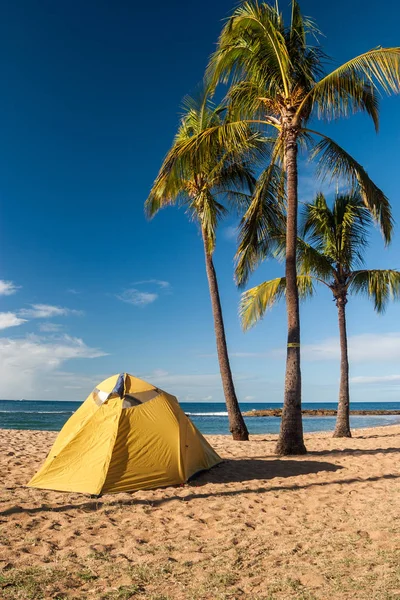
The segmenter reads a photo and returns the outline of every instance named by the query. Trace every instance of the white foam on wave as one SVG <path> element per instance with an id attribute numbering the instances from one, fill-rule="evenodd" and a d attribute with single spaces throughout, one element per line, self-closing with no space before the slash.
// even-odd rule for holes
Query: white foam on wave
<path id="1" fill-rule="evenodd" d="M 17 414 L 72 414 L 75 412 L 73 411 L 16 411 L 0 410 L 0 413 Z"/>
<path id="2" fill-rule="evenodd" d="M 228 416 L 228 412 L 186 412 L 185 414 L 188 416 Z"/>

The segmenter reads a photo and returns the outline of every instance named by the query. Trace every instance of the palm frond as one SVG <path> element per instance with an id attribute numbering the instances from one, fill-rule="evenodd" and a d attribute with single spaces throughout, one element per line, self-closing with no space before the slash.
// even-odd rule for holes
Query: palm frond
<path id="1" fill-rule="evenodd" d="M 355 294 L 361 294 L 373 299 L 375 310 L 380 313 L 384 312 L 389 300 L 400 300 L 400 271 L 394 270 L 361 270 L 353 273 L 349 286 L 349 292 Z"/>
<path id="2" fill-rule="evenodd" d="M 259 263 L 271 253 L 274 245 L 274 235 L 283 229 L 284 213 L 284 171 L 273 161 L 260 176 L 251 202 L 241 221 L 239 236 L 239 245 L 236 255 L 235 277 L 239 286 L 243 286 Z"/>
<path id="3" fill-rule="evenodd" d="M 319 46 L 310 46 L 307 40 L 311 34 L 316 40 L 321 33 L 314 22 L 309 18 L 302 15 L 299 4 L 296 0 L 292 0 L 292 15 L 290 28 L 286 34 L 286 41 L 291 59 L 292 68 L 291 73 L 291 92 L 292 98 L 297 97 L 299 90 L 302 97 L 314 86 L 316 80 L 320 78 L 324 73 L 323 68 L 323 63 L 327 57 Z M 312 107 L 312 102 L 306 101 L 302 108 L 302 122 L 307 121 Z"/>
<path id="4" fill-rule="evenodd" d="M 290 35 L 290 39 L 297 45 L 304 49 L 306 46 L 306 30 L 304 20 L 298 3 L 296 0 L 292 0 L 291 5 L 292 11 L 291 20 Z"/>
<path id="5" fill-rule="evenodd" d="M 333 214 L 336 227 L 336 251 L 338 259 L 337 262 L 341 264 L 346 268 L 351 270 L 364 263 L 364 253 L 367 246 L 370 227 L 372 220 L 371 215 L 358 193 L 342 195 L 336 195 L 333 210 Z"/>
<path id="6" fill-rule="evenodd" d="M 303 209 L 301 217 L 301 235 L 307 237 L 317 248 L 321 248 L 331 244 L 335 245 L 335 225 L 333 215 L 328 206 L 325 197 L 322 193 L 318 193 L 313 202 L 306 204 Z"/>
<path id="7" fill-rule="evenodd" d="M 364 81 L 352 80 L 349 75 L 343 75 L 337 82 L 336 90 L 333 86 L 329 89 L 330 95 L 324 90 L 319 91 L 318 83 L 314 88 L 313 103 L 311 106 L 311 110 L 316 106 L 318 118 L 330 120 L 346 117 L 359 112 L 365 112 L 370 116 L 373 121 L 376 131 L 379 131 L 379 98 L 378 93 L 370 83 Z"/>
<path id="8" fill-rule="evenodd" d="M 373 119 L 376 127 L 378 126 L 377 97 L 380 89 L 387 94 L 400 92 L 400 47 L 384 48 L 378 47 L 356 57 L 337 68 L 317 82 L 304 99 L 298 110 L 300 114 L 305 103 L 311 99 L 313 107 L 317 106 L 320 113 L 331 118 L 336 118 L 360 110 L 366 110 Z"/>
<path id="9" fill-rule="evenodd" d="M 167 155 L 156 179 L 145 202 L 145 213 L 148 218 L 153 218 L 159 210 L 168 206 L 184 204 L 190 194 L 192 174 L 191 170 L 188 166 L 174 160 L 173 149 Z"/>
<path id="10" fill-rule="evenodd" d="M 334 268 L 332 263 L 333 261 L 325 254 L 306 242 L 303 238 L 298 238 L 297 245 L 297 266 L 299 275 L 311 275 L 319 279 L 320 281 L 328 284 L 334 277 Z"/>
<path id="11" fill-rule="evenodd" d="M 354 190 L 359 189 L 362 198 L 365 205 L 371 213 L 373 218 L 379 225 L 386 244 L 390 243 L 393 229 L 393 221 L 390 204 L 387 198 L 380 188 L 372 181 L 363 167 L 341 147 L 331 139 L 318 133 L 323 139 L 317 143 L 311 155 L 311 159 L 318 159 L 317 174 L 321 179 L 327 178 L 347 181 Z"/>
<path id="12" fill-rule="evenodd" d="M 251 194 L 255 188 L 256 182 L 256 178 L 253 172 L 253 166 L 249 160 L 230 160 L 229 153 L 223 153 L 214 166 L 210 164 L 209 170 L 207 174 L 207 179 L 213 182 L 213 186 L 218 189 L 220 193 L 227 189 L 235 189 L 242 190 L 246 193 Z"/>
<path id="13" fill-rule="evenodd" d="M 191 201 L 188 204 L 188 212 L 192 219 L 192 220 L 200 222 L 202 232 L 207 245 L 208 252 L 212 254 L 214 252 L 216 239 L 216 233 L 218 222 L 227 214 L 227 210 L 221 203 L 217 202 L 214 196 L 207 190 L 205 190 Z"/>
<path id="14" fill-rule="evenodd" d="M 275 101 L 266 95 L 265 85 L 263 81 L 257 80 L 257 81 L 245 79 L 231 85 L 228 91 L 226 99 L 229 107 L 229 115 L 231 120 L 256 119 L 262 121 L 266 113 L 276 114 L 278 109 Z"/>
<path id="15" fill-rule="evenodd" d="M 323 195 L 319 194 L 313 202 L 304 207 L 302 217 L 302 230 L 303 234 L 317 252 L 326 257 L 331 263 L 335 263 L 348 271 L 352 270 L 363 263 L 365 249 L 368 244 L 369 227 L 372 222 L 371 216 L 358 193 L 342 195 L 336 195 L 332 209 L 328 206 Z"/>
<path id="16" fill-rule="evenodd" d="M 176 158 L 191 156 L 193 161 L 199 165 L 204 164 L 209 156 L 213 154 L 217 154 L 222 147 L 233 156 L 240 156 L 244 151 L 248 151 L 252 149 L 258 149 L 260 145 L 261 137 L 250 128 L 248 124 L 242 121 L 230 122 L 211 126 L 195 134 L 189 135 L 185 134 L 176 140 L 175 151 Z"/>
<path id="17" fill-rule="evenodd" d="M 171 148 L 165 158 L 145 204 L 146 214 L 151 218 L 162 208 L 175 204 L 186 205 L 191 218 L 199 222 L 211 252 L 215 245 L 215 232 L 218 222 L 227 212 L 222 202 L 226 200 L 232 203 L 236 200 L 241 208 L 245 202 L 247 208 L 250 203 L 245 198 L 253 192 L 256 182 L 253 169 L 259 161 L 264 161 L 269 155 L 265 138 L 245 123 L 229 123 L 225 106 L 217 106 L 208 98 L 206 90 L 203 95 L 196 98 L 187 97 L 184 104 L 185 112 Z"/>
<path id="18" fill-rule="evenodd" d="M 325 200 L 321 193 L 319 194 L 313 204 L 307 205 L 303 210 L 303 233 L 312 230 L 314 235 L 308 235 L 308 238 L 312 238 L 313 245 L 307 242 L 305 238 L 299 236 L 297 239 L 297 272 L 301 275 L 309 275 L 314 277 L 322 283 L 329 285 L 334 278 L 334 271 L 333 260 L 325 252 L 325 243 L 321 237 L 317 232 L 321 220 L 317 214 L 315 220 L 311 210 L 309 209 L 321 200 Z M 286 256 L 286 237 L 285 226 L 281 231 L 274 234 L 274 240 L 275 246 L 274 253 L 274 257 L 280 261 L 284 261 Z"/>
<path id="19" fill-rule="evenodd" d="M 224 190 L 223 193 L 227 204 L 232 213 L 240 217 L 247 211 L 251 203 L 252 199 L 252 195 L 250 194 L 234 190 Z"/>
<path id="20" fill-rule="evenodd" d="M 218 48 L 211 58 L 206 77 L 214 86 L 219 81 L 227 83 L 230 77 L 234 81 L 239 81 L 243 79 L 257 80 L 263 71 L 263 79 L 269 82 L 268 86 L 271 91 L 283 90 L 287 97 L 289 93 L 289 82 L 291 62 L 285 39 L 285 31 L 282 17 L 277 8 L 268 4 L 248 1 L 240 5 L 235 11 L 222 30 L 218 43 Z"/>
<path id="21" fill-rule="evenodd" d="M 313 19 L 304 16 L 301 12 L 300 6 L 297 0 L 291 0 L 291 23 L 289 33 L 290 39 L 295 42 L 296 45 L 304 49 L 307 49 L 307 36 L 312 35 L 316 40 L 321 33 L 321 32 Z"/>
<path id="22" fill-rule="evenodd" d="M 282 277 L 268 281 L 248 290 L 242 294 L 241 298 L 239 311 L 243 329 L 246 330 L 255 325 L 258 321 L 262 319 L 266 311 L 279 301 L 285 295 L 286 287 L 286 278 Z M 297 281 L 300 299 L 305 299 L 312 296 L 314 292 L 313 278 L 310 276 L 298 276 Z"/>

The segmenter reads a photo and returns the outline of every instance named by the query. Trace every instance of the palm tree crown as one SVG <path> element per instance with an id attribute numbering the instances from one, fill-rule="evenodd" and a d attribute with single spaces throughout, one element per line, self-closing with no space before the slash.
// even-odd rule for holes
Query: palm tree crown
<path id="1" fill-rule="evenodd" d="M 304 212 L 303 234 L 306 241 L 300 241 L 298 255 L 299 273 L 304 276 L 308 275 L 327 285 L 331 290 L 336 300 L 340 298 L 346 299 L 348 294 L 363 294 L 372 299 L 376 312 L 383 312 L 389 299 L 400 299 L 400 272 L 395 270 L 371 270 L 363 268 L 365 263 L 365 251 L 368 245 L 368 236 L 372 222 L 371 215 L 365 206 L 359 193 L 354 193 L 349 195 L 338 195 L 331 209 L 327 205 L 325 197 L 320 193 L 313 203 L 306 205 Z"/>
<path id="2" fill-rule="evenodd" d="M 277 2 L 272 5 L 255 1 L 244 2 L 235 11 L 224 27 L 220 36 L 217 50 L 211 58 L 207 76 L 214 85 L 219 81 L 232 83 L 228 93 L 232 118 L 256 122 L 261 126 L 273 128 L 275 133 L 271 155 L 271 163 L 285 164 L 285 144 L 290 136 L 318 162 L 319 175 L 344 178 L 354 187 L 358 186 L 362 199 L 382 228 L 385 240 L 390 241 L 393 225 L 389 203 L 385 195 L 371 180 L 363 167 L 329 137 L 308 128 L 308 123 L 313 117 L 331 120 L 362 111 L 371 117 L 377 131 L 379 126 L 379 92 L 400 92 L 400 48 L 375 48 L 351 60 L 330 72 L 326 72 L 327 57 L 317 42 L 318 30 L 313 21 L 302 16 L 297 0 L 292 0 L 291 21 L 286 24 Z M 261 238 L 255 233 L 261 221 L 256 207 L 261 204 L 273 170 L 270 164 L 244 218 L 238 257 L 237 280 L 243 284 L 262 257 L 255 249 Z"/>
<path id="3" fill-rule="evenodd" d="M 306 205 L 303 212 L 302 237 L 298 239 L 298 284 L 300 297 L 305 298 L 313 296 L 315 283 L 321 283 L 330 288 L 336 300 L 341 299 L 347 301 L 348 294 L 363 294 L 373 301 L 375 310 L 380 313 L 384 311 L 390 299 L 396 300 L 400 299 L 400 271 L 394 270 L 365 269 L 365 252 L 368 244 L 372 218 L 359 193 L 337 196 L 331 209 L 322 194 L 318 194 L 314 202 Z M 243 327 L 247 329 L 255 324 L 285 293 L 285 278 L 277 278 L 254 287 L 243 294 L 240 309 Z M 277 257 L 283 257 L 285 252 L 285 238 L 282 232 L 277 232 L 275 237 L 278 248 Z"/>
<path id="4" fill-rule="evenodd" d="M 145 205 L 148 216 L 152 217 L 162 208 L 175 204 L 186 207 L 191 218 L 199 223 L 206 237 L 209 250 L 213 252 L 215 245 L 216 228 L 219 221 L 227 212 L 224 201 L 237 210 L 247 206 L 256 181 L 253 172 L 254 165 L 266 154 L 262 134 L 252 131 L 248 125 L 242 128 L 240 140 L 234 136 L 230 139 L 226 131 L 230 127 L 226 117 L 226 107 L 214 105 L 205 92 L 199 99 L 187 97 L 184 102 L 185 111 L 171 149 L 165 158 Z M 200 141 L 208 136 L 206 152 Z M 225 135 L 221 135 L 221 129 L 225 130 Z"/>

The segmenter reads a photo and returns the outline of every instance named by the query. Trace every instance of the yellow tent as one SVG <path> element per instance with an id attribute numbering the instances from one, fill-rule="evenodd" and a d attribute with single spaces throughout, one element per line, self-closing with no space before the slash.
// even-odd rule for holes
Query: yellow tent
<path id="1" fill-rule="evenodd" d="M 125 373 L 110 377 L 98 385 L 62 428 L 44 464 L 28 484 L 31 487 L 92 494 L 123 492 L 178 484 L 186 481 L 195 473 L 208 469 L 222 461 L 182 410 L 176 398 L 144 381 Z"/>

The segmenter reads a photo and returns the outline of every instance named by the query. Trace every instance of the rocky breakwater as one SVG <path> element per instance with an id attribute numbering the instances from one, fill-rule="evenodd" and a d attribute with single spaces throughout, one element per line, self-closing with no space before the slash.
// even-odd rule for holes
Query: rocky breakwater
<path id="1" fill-rule="evenodd" d="M 281 417 L 282 413 L 282 408 L 272 409 L 254 409 L 241 413 L 247 417 Z M 400 416 L 400 410 L 350 410 L 350 414 L 353 415 L 370 416 L 377 415 L 381 416 L 388 415 L 396 415 Z M 322 409 L 318 408 L 316 409 L 303 409 L 301 413 L 305 416 L 313 416 L 317 417 L 332 416 L 337 416 L 337 410 L 333 409 Z"/>

